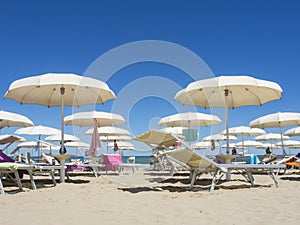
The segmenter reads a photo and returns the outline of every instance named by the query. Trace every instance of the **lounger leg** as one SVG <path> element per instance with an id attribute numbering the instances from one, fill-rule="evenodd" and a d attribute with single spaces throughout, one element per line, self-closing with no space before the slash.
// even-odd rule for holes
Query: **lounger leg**
<path id="1" fill-rule="evenodd" d="M 94 177 L 98 177 L 98 167 L 92 167 L 94 175 L 96 176 Z"/>
<path id="2" fill-rule="evenodd" d="M 54 172 L 53 168 L 50 173 L 52 180 L 52 181 L 55 187 L 57 184 L 55 178 Z"/>
<path id="3" fill-rule="evenodd" d="M 32 171 L 28 171 L 28 175 L 29 174 L 32 187 L 33 190 L 36 190 L 36 185 L 33 178 Z"/>
<path id="4" fill-rule="evenodd" d="M 218 179 L 218 177 L 220 173 L 219 169 L 218 171 L 217 169 L 214 173 L 211 185 L 210 192 L 213 192 L 214 189 Z"/>
<path id="5" fill-rule="evenodd" d="M 196 175 L 196 170 L 192 170 L 191 173 L 191 177 L 190 188 L 194 188 L 193 187 L 195 181 Z"/>
<path id="6" fill-rule="evenodd" d="M 20 191 L 23 191 L 23 189 L 19 175 L 18 171 L 15 171 L 14 173 L 16 182 L 18 186 Z"/>
<path id="7" fill-rule="evenodd" d="M 4 188 L 2 183 L 2 179 L 0 177 L 0 194 L 4 195 L 5 193 Z"/>
<path id="8" fill-rule="evenodd" d="M 254 185 L 254 178 L 251 171 L 249 170 L 247 170 L 246 172 L 247 174 L 247 178 L 248 176 L 249 181 L 253 187 Z"/>
<path id="9" fill-rule="evenodd" d="M 275 183 L 276 188 L 278 188 L 278 184 L 277 177 L 272 169 L 269 174 L 271 176 Z"/>

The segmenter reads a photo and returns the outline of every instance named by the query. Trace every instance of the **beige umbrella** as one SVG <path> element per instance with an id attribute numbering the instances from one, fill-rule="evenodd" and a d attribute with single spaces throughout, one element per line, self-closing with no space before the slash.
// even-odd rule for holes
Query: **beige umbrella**
<path id="1" fill-rule="evenodd" d="M 196 143 L 195 143 L 191 145 L 192 148 L 196 150 L 207 149 L 211 147 L 211 142 L 205 141 L 201 141 Z"/>
<path id="2" fill-rule="evenodd" d="M 57 106 L 61 106 L 62 110 L 62 127 L 61 131 L 62 136 L 61 140 L 64 145 L 64 125 L 63 121 L 64 115 L 64 106 L 78 106 L 90 104 L 103 104 L 105 101 L 116 98 L 114 94 L 109 88 L 107 84 L 99 80 L 74 74 L 47 73 L 42 75 L 24 78 L 13 82 L 10 86 L 4 97 L 13 99 L 23 104 L 37 104 L 49 107 Z"/>
<path id="3" fill-rule="evenodd" d="M 226 111 L 226 135 L 229 135 L 228 128 L 229 130 L 228 121 L 228 108 L 234 108 L 251 105 L 262 105 L 267 102 L 281 98 L 282 88 L 276 83 L 258 79 L 248 76 L 221 76 L 213 78 L 205 79 L 190 83 L 187 87 L 176 94 L 175 99 L 179 100 L 182 104 L 195 105 L 205 108 L 225 107 Z M 227 146 L 226 153 L 229 154 L 229 138 L 227 138 Z"/>
<path id="4" fill-rule="evenodd" d="M 280 128 L 280 132 L 282 145 L 283 155 L 286 155 L 286 152 L 284 148 L 283 141 L 282 127 L 297 125 L 300 125 L 300 113 L 286 112 L 278 112 L 272 114 L 266 115 L 256 119 L 250 122 L 250 127 L 255 128 L 273 128 L 278 127 Z"/>
<path id="5" fill-rule="evenodd" d="M 285 136 L 300 136 L 300 127 L 296 127 L 291 129 L 290 129 L 285 132 L 284 133 Z"/>
<path id="6" fill-rule="evenodd" d="M 70 115 L 65 117 L 64 122 L 67 125 L 73 125 L 82 127 L 87 126 L 88 126 L 92 127 L 94 123 L 94 119 L 96 119 L 98 124 L 97 125 L 98 127 L 109 126 L 116 126 L 121 124 L 125 124 L 125 119 L 120 115 L 113 113 L 97 111 L 89 111 L 87 112 L 81 112 Z"/>
<path id="7" fill-rule="evenodd" d="M 272 149 L 274 147 L 272 142 L 278 140 L 287 140 L 290 138 L 287 136 L 282 136 L 282 134 L 276 133 L 266 133 L 268 134 L 258 136 L 254 138 L 257 141 L 271 141 L 271 145 L 270 148 Z M 284 151 L 285 153 L 285 150 Z"/>
<path id="8" fill-rule="evenodd" d="M 0 111 L 0 130 L 4 127 L 24 127 L 33 126 L 33 122 L 28 118 L 19 114 L 14 113 L 1 110 Z"/>
<path id="9" fill-rule="evenodd" d="M 59 146 L 44 142 L 39 143 L 39 141 L 26 141 L 28 142 L 23 142 L 17 145 L 15 149 L 10 153 L 13 154 L 19 150 L 19 149 L 24 148 L 37 148 L 47 150 L 59 150 L 60 148 Z"/>
<path id="10" fill-rule="evenodd" d="M 66 148 L 67 147 L 74 148 L 76 149 L 76 156 L 78 155 L 77 153 L 78 149 L 83 149 L 88 150 L 90 148 L 90 144 L 84 142 L 76 141 L 71 141 L 73 142 L 69 142 L 65 143 Z"/>
<path id="11" fill-rule="evenodd" d="M 77 137 L 72 135 L 66 134 L 64 134 L 64 141 L 67 142 L 78 142 L 81 140 Z M 49 136 L 45 138 L 45 141 L 61 141 L 61 134 L 56 134 Z M 66 147 L 66 144 L 65 145 Z"/>
<path id="12" fill-rule="evenodd" d="M 104 127 L 98 127 L 98 134 L 101 136 L 109 136 L 122 135 L 126 136 L 128 135 L 129 137 L 130 133 L 128 130 L 117 127 L 106 126 Z M 90 135 L 92 135 L 93 131 L 93 129 L 88 129 L 90 130 L 87 130 L 85 134 Z"/>
<path id="13" fill-rule="evenodd" d="M 232 127 L 228 129 L 229 134 L 232 135 L 237 136 L 241 136 L 242 138 L 242 144 L 244 141 L 244 136 L 256 136 L 265 134 L 267 133 L 263 130 L 259 128 L 251 128 L 247 126 L 239 126 L 235 127 Z M 226 130 L 225 130 L 220 133 L 222 134 L 226 134 Z M 244 154 L 244 146 L 241 146 L 243 150 L 243 156 Z"/>
<path id="14" fill-rule="evenodd" d="M 57 106 L 61 106 L 61 144 L 63 150 L 64 148 L 64 106 L 80 106 L 90 104 L 102 104 L 108 100 L 115 98 L 115 94 L 109 88 L 107 84 L 103 82 L 93 78 L 81 76 L 75 74 L 59 73 L 49 73 L 41 75 L 29 77 L 14 81 L 10 86 L 4 97 L 13 99 L 23 104 L 37 104 L 49 107 Z M 63 171 L 61 174 L 61 181 L 64 182 L 65 176 Z M 60 162 L 64 165 L 64 159 Z"/>
<path id="15" fill-rule="evenodd" d="M 221 123 L 221 119 L 214 115 L 201 113 L 197 112 L 187 112 L 185 113 L 180 113 L 168 116 L 161 119 L 160 118 L 159 124 L 160 126 L 179 127 L 185 127 L 204 126 L 210 126 L 212 125 Z"/>
<path id="16" fill-rule="evenodd" d="M 102 136 L 106 137 L 106 142 L 109 142 L 108 137 L 111 136 L 130 136 L 130 132 L 128 130 L 117 127 L 107 126 L 103 127 L 98 127 L 98 133 L 101 137 Z M 89 129 L 85 134 L 92 135 L 93 129 Z M 107 153 L 108 151 L 108 143 L 107 145 Z M 101 139 L 100 137 L 100 140 L 103 140 L 103 138 Z M 115 140 L 114 138 L 112 141 Z M 128 140 L 130 140 L 129 138 Z"/>
<path id="17" fill-rule="evenodd" d="M 210 114 L 206 114 L 197 112 L 188 112 L 184 113 L 180 113 L 168 116 L 161 119 L 160 118 L 159 124 L 160 126 L 179 127 L 188 127 L 186 135 L 185 136 L 187 142 L 188 140 L 191 144 L 191 141 L 195 141 L 198 137 L 198 133 L 195 129 L 195 135 L 192 135 L 190 128 L 196 126 L 210 126 L 212 125 L 221 123 L 221 119 L 220 119 L 216 116 Z"/>
<path id="18" fill-rule="evenodd" d="M 219 134 L 213 134 L 215 135 L 210 135 L 203 138 L 202 141 L 224 141 L 228 139 L 229 140 L 237 140 L 237 138 L 235 136 L 231 135 L 225 136 L 227 135 Z"/>
<path id="19" fill-rule="evenodd" d="M 46 136 L 55 134 L 59 134 L 62 133 L 58 129 L 46 126 L 41 125 L 37 125 L 37 126 L 26 127 L 24 128 L 20 128 L 15 131 L 15 134 L 20 134 L 33 135 L 37 135 L 39 140 L 41 139 L 41 135 L 46 135 Z M 38 153 L 39 158 L 40 156 L 40 148 L 37 147 L 39 152 Z"/>
<path id="20" fill-rule="evenodd" d="M 121 150 L 133 150 L 135 149 L 133 144 L 125 141 L 119 141 L 118 144 L 118 148 Z M 110 147 L 114 147 L 114 143 L 113 142 L 109 142 L 111 143 L 108 143 L 109 148 Z"/>

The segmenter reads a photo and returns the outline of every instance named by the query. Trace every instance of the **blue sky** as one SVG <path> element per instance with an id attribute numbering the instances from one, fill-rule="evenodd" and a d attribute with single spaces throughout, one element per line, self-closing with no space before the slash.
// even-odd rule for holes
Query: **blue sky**
<path id="1" fill-rule="evenodd" d="M 0 24 L 1 28 L 0 43 L 1 76 L 0 93 L 3 97 L 12 81 L 25 77 L 50 72 L 68 72 L 84 74 L 100 56 L 119 46 L 138 41 L 149 40 L 156 40 L 174 43 L 189 50 L 203 59 L 214 75 L 232 75 L 245 74 L 279 83 L 283 90 L 282 100 L 270 102 L 261 107 L 242 107 L 229 111 L 230 126 L 248 125 L 250 121 L 260 116 L 280 111 L 299 111 L 300 106 L 299 95 L 299 87 L 300 17 L 299 12 L 300 4 L 296 1 L 155 1 L 38 1 L 28 1 L 2 2 L 0 12 Z M 137 102 L 132 102 L 126 127 L 135 135 L 157 126 L 156 122 L 161 117 L 176 113 L 178 108 L 183 111 L 179 103 L 167 101 L 152 93 L 144 94 L 145 87 L 135 86 L 137 80 L 144 78 L 160 78 L 173 84 L 172 88 L 164 86 L 164 94 L 175 95 L 178 90 L 193 81 L 189 75 L 176 67 L 156 62 L 140 62 L 120 69 L 107 80 L 108 84 L 117 95 L 131 87 L 136 88 Z M 0 103 L 1 109 L 26 115 L 35 123 L 60 128 L 60 107 L 49 108 L 35 105 L 22 105 L 10 99 L 3 99 Z M 109 111 L 117 107 L 112 100 L 101 106 L 96 106 L 96 110 Z M 200 137 L 208 136 L 211 128 L 200 128 Z M 3 128 L 1 133 L 12 133 L 18 128 Z M 65 114 L 72 114 L 72 107 L 66 107 Z M 209 113 L 211 111 L 197 108 L 198 112 Z M 73 129 L 67 126 L 66 131 L 71 134 Z M 153 88 L 155 82 L 147 87 Z M 101 80 L 102 74 L 97 77 Z"/>

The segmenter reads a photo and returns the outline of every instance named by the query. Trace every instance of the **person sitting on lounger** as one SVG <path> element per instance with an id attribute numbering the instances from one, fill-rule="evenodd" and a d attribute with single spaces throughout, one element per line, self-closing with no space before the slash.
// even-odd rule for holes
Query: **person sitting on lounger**
<path id="1" fill-rule="evenodd" d="M 272 153 L 269 147 L 267 147 L 266 150 L 266 154 L 268 155 Z"/>

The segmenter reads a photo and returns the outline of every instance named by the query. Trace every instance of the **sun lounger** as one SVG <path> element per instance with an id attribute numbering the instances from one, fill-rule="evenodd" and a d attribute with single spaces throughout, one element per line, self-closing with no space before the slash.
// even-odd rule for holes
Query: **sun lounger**
<path id="1" fill-rule="evenodd" d="M 35 167 L 31 165 L 28 165 L 11 162 L 3 162 L 5 163 L 0 163 L 0 194 L 5 194 L 5 193 L 2 181 L 2 175 L 6 174 L 5 175 L 10 177 L 18 186 L 20 191 L 22 191 L 23 190 L 20 177 L 19 176 L 19 172 L 22 171 L 22 170 L 27 172 L 30 178 L 31 183 L 33 191 L 34 190 L 36 190 L 36 186 L 33 177 L 33 171 Z M 11 176 L 11 174 L 14 174 L 14 176 Z"/>
<path id="2" fill-rule="evenodd" d="M 192 188 L 194 184 L 196 177 L 204 173 L 208 173 L 209 172 L 213 173 L 213 176 L 211 184 L 210 191 L 213 191 L 218 181 L 221 177 L 222 173 L 230 172 L 234 170 L 240 172 L 248 182 L 250 182 L 253 187 L 254 183 L 254 179 L 252 173 L 258 171 L 262 172 L 266 172 L 274 180 L 276 188 L 278 185 L 277 176 L 275 170 L 283 169 L 287 166 L 283 165 L 276 165 L 268 164 L 270 165 L 254 164 L 219 164 L 210 159 L 205 156 L 201 156 L 195 153 L 191 150 L 187 148 L 181 148 L 183 149 L 178 149 L 166 152 L 166 156 L 171 160 L 184 166 L 189 169 L 191 173 L 190 178 L 191 179 L 190 186 Z"/>

